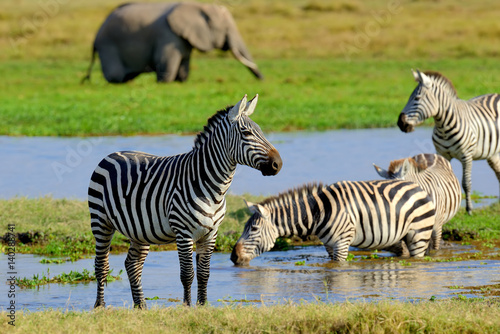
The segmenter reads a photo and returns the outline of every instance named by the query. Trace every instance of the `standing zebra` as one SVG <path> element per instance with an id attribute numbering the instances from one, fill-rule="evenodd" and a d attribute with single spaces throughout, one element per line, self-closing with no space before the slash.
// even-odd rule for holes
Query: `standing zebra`
<path id="1" fill-rule="evenodd" d="M 329 186 L 317 185 L 306 186 L 269 198 L 258 204 L 248 204 L 252 215 L 245 225 L 243 233 L 232 250 L 231 259 L 236 265 L 243 265 L 262 253 L 271 249 L 275 243 L 276 238 L 295 236 L 303 237 L 315 235 L 321 240 L 332 260 L 343 261 L 347 258 L 349 246 L 370 249 L 395 248 L 400 247 L 400 240 L 404 238 L 411 256 L 422 257 L 427 249 L 435 220 L 435 207 L 429 195 L 413 182 L 394 180 L 377 180 L 375 181 L 342 181 Z"/>
<path id="2" fill-rule="evenodd" d="M 112 153 L 101 161 L 91 177 L 88 195 L 92 231 L 96 240 L 95 268 L 97 283 L 97 299 L 94 307 L 104 306 L 104 285 L 109 269 L 108 258 L 112 236 L 116 230 L 128 237 L 131 243 L 125 263 L 135 307 L 146 308 L 141 279 L 143 265 L 151 244 L 162 244 L 176 242 L 180 264 L 180 276 L 184 289 L 184 304 L 191 305 L 191 285 L 194 278 L 193 257 L 193 245 L 196 244 L 196 258 L 198 289 L 198 304 L 206 303 L 210 261 L 215 244 L 218 228 L 224 217 L 226 209 L 225 195 L 232 181 L 238 163 L 260 170 L 263 175 L 275 175 L 281 170 L 282 162 L 279 153 L 264 136 L 258 125 L 249 118 L 257 104 L 257 96 L 247 103 L 246 96 L 234 106 L 220 111 L 210 118 L 207 125 L 196 137 L 193 149 L 189 152 L 173 156 L 163 157 L 140 152 L 127 151 Z"/>
<path id="3" fill-rule="evenodd" d="M 403 132 L 412 132 L 415 126 L 421 123 L 427 118 L 434 117 L 435 125 L 432 138 L 437 152 L 448 160 L 455 158 L 461 161 L 463 170 L 462 184 L 466 197 L 466 210 L 470 215 L 472 209 L 471 192 L 471 179 L 472 161 L 486 159 L 500 181 L 500 114 L 499 110 L 500 94 L 491 94 L 479 96 L 466 101 L 458 98 L 455 88 L 449 80 L 441 74 L 436 72 L 423 72 L 417 71 L 413 73 L 418 85 L 411 95 L 406 105 L 399 116 L 398 125 Z"/>
<path id="4" fill-rule="evenodd" d="M 448 160 L 439 155 L 433 154 L 420 154 L 410 158 L 391 161 L 388 170 L 383 169 L 375 165 L 374 166 L 378 174 L 385 179 L 397 179 L 415 182 L 430 195 L 435 205 L 436 215 L 435 223 L 431 240 L 432 248 L 436 250 L 440 248 L 442 230 L 442 226 L 455 216 L 460 206 L 461 200 L 461 193 L 460 184 L 453 171 L 451 165 Z"/>

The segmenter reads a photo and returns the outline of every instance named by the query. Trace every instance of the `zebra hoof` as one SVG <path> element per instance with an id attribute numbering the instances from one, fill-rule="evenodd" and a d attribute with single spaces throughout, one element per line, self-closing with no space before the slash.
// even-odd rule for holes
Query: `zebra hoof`
<path id="1" fill-rule="evenodd" d="M 145 301 L 143 301 L 134 305 L 134 309 L 147 310 L 147 305 Z"/>
<path id="2" fill-rule="evenodd" d="M 96 300 L 95 304 L 94 305 L 94 309 L 99 308 L 105 308 L 105 304 L 104 300 Z"/>

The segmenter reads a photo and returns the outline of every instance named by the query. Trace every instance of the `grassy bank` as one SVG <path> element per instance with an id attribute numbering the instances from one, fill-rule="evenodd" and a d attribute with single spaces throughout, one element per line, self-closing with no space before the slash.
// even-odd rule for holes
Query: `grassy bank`
<path id="1" fill-rule="evenodd" d="M 20 198 L 5 200 L 0 200 L 0 236 L 6 236 L 10 223 L 14 228 L 14 232 L 17 236 L 16 243 L 16 253 L 28 253 L 74 260 L 95 254 L 95 241 L 90 229 L 90 220 L 86 201 L 61 199 L 55 199 L 48 197 L 34 199 Z M 216 251 L 230 252 L 241 232 L 244 224 L 249 216 L 248 212 L 241 196 L 227 196 L 227 202 L 228 210 L 223 224 L 219 231 L 216 247 Z M 110 250 L 115 253 L 128 251 L 128 239 L 119 233 L 115 233 Z M 151 246 L 152 251 L 176 249 L 174 244 L 156 245 Z M 247 200 L 255 201 L 260 198 L 253 196 L 245 196 Z"/>
<path id="2" fill-rule="evenodd" d="M 0 200 L 0 208 L 1 236 L 6 233 L 9 224 L 13 224 L 18 237 L 17 252 L 29 253 L 67 258 L 73 260 L 94 254 L 94 239 L 91 232 L 87 205 L 85 201 L 61 199 L 55 199 L 48 197 L 34 199 L 18 198 L 7 200 Z M 472 216 L 467 215 L 463 207 L 459 212 L 449 223 L 445 225 L 443 234 L 446 240 L 465 242 L 472 242 L 481 247 L 491 248 L 500 246 L 500 204 L 496 203 L 488 207 L 475 209 Z M 241 233 L 244 225 L 250 216 L 241 196 L 227 196 L 227 210 L 226 217 L 220 228 L 216 246 L 217 251 L 231 251 L 234 244 Z M 116 232 L 112 244 L 112 252 L 122 252 L 128 250 L 128 240 L 122 235 Z M 152 246 L 152 250 L 168 250 L 175 249 L 175 245 Z M 248 200 L 258 202 L 259 198 L 253 196 L 243 196 Z"/>
<path id="3" fill-rule="evenodd" d="M 263 82 L 255 80 L 247 70 L 227 53 L 215 52 L 193 54 L 191 75 L 188 83 L 156 84 L 153 74 L 142 75 L 126 85 L 110 85 L 104 81 L 98 65 L 94 68 L 92 84 L 81 86 L 79 82 L 88 65 L 90 49 L 95 33 L 106 16 L 121 0 L 62 2 L 47 9 L 44 1 L 28 0 L 20 2 L 9 0 L 2 7 L 0 18 L 0 71 L 3 75 L 0 84 L 0 135 L 58 136 L 121 135 L 198 132 L 215 111 L 238 101 L 245 94 L 261 94 L 258 109 L 253 118 L 267 131 L 315 130 L 395 126 L 398 115 L 415 85 L 410 72 L 411 68 L 440 70 L 454 82 L 460 97 L 465 98 L 497 91 L 500 70 L 497 66 L 500 4 L 492 0 L 478 2 L 430 1 L 344 1 L 340 0 L 246 1 L 223 1 L 233 14 L 248 46 L 266 78 Z M 470 12 L 475 16 L 473 22 L 469 18 Z"/>
<path id="4" fill-rule="evenodd" d="M 80 312 L 53 310 L 32 313 L 19 311 L 16 315 L 16 328 L 18 333 L 111 333 L 136 331 L 141 332 L 158 332 L 160 327 L 161 333 L 436 333 L 497 333 L 500 329 L 500 309 L 498 301 L 471 301 L 449 300 L 437 302 L 403 303 L 399 302 L 365 303 L 360 302 L 333 304 L 314 303 L 256 307 L 252 306 L 200 307 L 188 309 L 184 307 L 156 308 L 144 312 L 124 309 L 103 309 L 90 312 Z M 2 332 L 12 328 L 3 320 L 0 324 Z M 0 316 L 6 320 L 6 313 L 2 312 Z"/>

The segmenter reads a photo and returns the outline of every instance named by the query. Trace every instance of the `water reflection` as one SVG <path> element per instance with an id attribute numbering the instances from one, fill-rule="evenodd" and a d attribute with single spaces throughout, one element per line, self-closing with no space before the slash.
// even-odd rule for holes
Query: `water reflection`
<path id="1" fill-rule="evenodd" d="M 432 296 L 447 298 L 458 292 L 464 293 L 464 289 L 449 289 L 449 286 L 475 286 L 493 284 L 500 280 L 500 261 L 472 261 L 435 263 L 419 261 L 408 261 L 400 263 L 398 259 L 378 259 L 370 261 L 360 259 L 361 252 L 355 252 L 358 261 L 339 264 L 330 262 L 323 247 L 305 247 L 283 252 L 269 252 L 251 261 L 251 267 L 234 267 L 229 259 L 229 254 L 214 253 L 211 265 L 211 275 L 208 286 L 208 299 L 210 304 L 217 305 L 233 300 L 246 300 L 252 303 L 274 304 L 290 299 L 296 301 L 311 301 L 320 300 L 334 302 L 357 299 L 371 300 L 386 299 L 406 300 L 411 299 L 428 299 Z M 90 310 L 95 302 L 96 284 L 92 282 L 85 284 L 49 284 L 36 289 L 17 289 L 16 304 L 20 307 L 34 311 L 46 308 L 60 308 L 74 310 Z M 156 297 L 160 300 L 148 301 L 148 305 L 171 306 L 180 304 L 182 299 L 182 287 L 179 277 L 178 254 L 171 252 L 151 252 L 145 262 L 143 281 L 145 297 Z M 43 265 L 39 263 L 40 256 L 18 254 L 17 260 L 18 277 L 29 277 L 49 271 L 51 276 L 72 270 L 93 269 L 93 259 L 85 259 L 74 263 Z M 108 306 L 119 307 L 132 307 L 130 287 L 125 273 L 122 280 L 109 283 L 105 290 L 105 298 Z M 125 254 L 110 256 L 110 265 L 115 274 L 124 267 Z M 450 254 L 456 254 L 467 249 L 461 246 L 445 250 Z M 297 265 L 297 261 L 305 261 L 305 265 Z M 0 255 L 0 259 L 3 264 L 6 256 Z M 3 272 L 0 279 L 5 282 Z M 387 256 L 382 253 L 378 256 Z"/>
<path id="2" fill-rule="evenodd" d="M 239 166 L 230 192 L 234 194 L 243 194 L 270 195 L 312 181 L 331 183 L 341 180 L 366 180 L 379 178 L 373 169 L 372 162 L 385 167 L 392 160 L 422 153 L 435 152 L 431 139 L 432 128 L 419 127 L 411 134 L 404 134 L 398 128 L 380 129 L 348 130 L 317 132 L 273 133 L 266 135 L 281 153 L 284 164 L 280 174 L 275 177 L 262 177 L 261 173 L 248 167 Z M 169 155 L 187 151 L 191 149 L 193 142 L 193 136 L 168 136 L 140 137 L 55 138 L 51 137 L 0 137 L 1 152 L 4 159 L 0 167 L 0 198 L 9 198 L 17 195 L 33 197 L 50 194 L 57 198 L 65 197 L 85 199 L 90 175 L 97 164 L 105 155 L 118 150 L 138 150 L 160 155 Z M 473 163 L 472 188 L 486 195 L 498 195 L 498 183 L 494 174 L 485 161 L 477 161 Z M 453 159 L 452 166 L 458 178 L 462 175 L 461 164 Z"/>

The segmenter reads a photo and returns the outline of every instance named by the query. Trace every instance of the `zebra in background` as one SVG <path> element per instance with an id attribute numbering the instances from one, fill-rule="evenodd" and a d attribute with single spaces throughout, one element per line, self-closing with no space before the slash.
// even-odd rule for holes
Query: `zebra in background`
<path id="1" fill-rule="evenodd" d="M 374 165 L 377 172 L 380 176 L 386 179 L 397 179 L 415 182 L 430 195 L 435 205 L 436 215 L 435 223 L 431 240 L 431 247 L 437 251 L 440 247 L 442 230 L 442 226 L 455 216 L 460 206 L 461 200 L 461 191 L 460 184 L 453 171 L 451 165 L 448 160 L 439 155 L 433 154 L 420 154 L 410 158 L 402 159 L 391 161 L 387 170 Z"/>
<path id="2" fill-rule="evenodd" d="M 233 248 L 231 259 L 235 265 L 244 265 L 262 253 L 271 249 L 278 237 L 305 236 L 317 236 L 324 245 L 330 257 L 336 261 L 346 261 L 349 245 L 366 249 L 383 249 L 400 247 L 401 239 L 405 240 L 410 256 L 423 257 L 428 246 L 435 220 L 435 207 L 429 195 L 414 182 L 394 180 L 377 180 L 375 181 L 343 181 L 328 186 L 318 185 L 309 185 L 269 198 L 258 204 L 247 203 L 252 215 L 245 225 L 243 233 Z"/>
<path id="3" fill-rule="evenodd" d="M 209 276 L 210 260 L 214 247 L 218 229 L 224 217 L 226 209 L 225 195 L 232 181 L 238 163 L 260 170 L 265 175 L 275 175 L 281 170 L 282 162 L 279 153 L 264 136 L 258 125 L 249 118 L 256 107 L 258 96 L 248 102 L 246 96 L 234 106 L 220 111 L 210 118 L 203 131 L 197 134 L 192 151 L 182 154 L 165 157 L 139 152 L 128 151 L 112 153 L 100 162 L 91 177 L 88 195 L 92 231 L 96 241 L 95 267 L 97 283 L 97 297 L 94 307 L 104 306 L 104 285 L 109 269 L 108 259 L 113 232 L 118 231 L 130 239 L 130 246 L 125 263 L 135 307 L 146 308 L 141 281 L 143 265 L 151 244 L 176 243 L 180 262 L 180 276 L 184 289 L 184 304 L 191 305 L 191 285 L 194 278 L 193 257 L 193 245 L 196 244 L 196 258 L 198 289 L 198 304 L 205 304 L 207 297 L 207 284 Z"/>
<path id="4" fill-rule="evenodd" d="M 417 71 L 412 73 L 418 83 L 398 119 L 398 126 L 404 132 L 412 132 L 415 126 L 421 123 L 427 118 L 434 117 L 435 125 L 432 138 L 437 152 L 448 160 L 455 158 L 461 161 L 463 170 L 462 186 L 466 195 L 466 210 L 470 215 L 472 210 L 471 191 L 471 179 L 472 161 L 486 159 L 489 165 L 494 171 L 500 183 L 500 115 L 499 111 L 500 95 L 496 94 L 491 94 L 479 96 L 466 101 L 458 98 L 456 91 L 451 81 L 438 72 L 423 72 Z"/>

